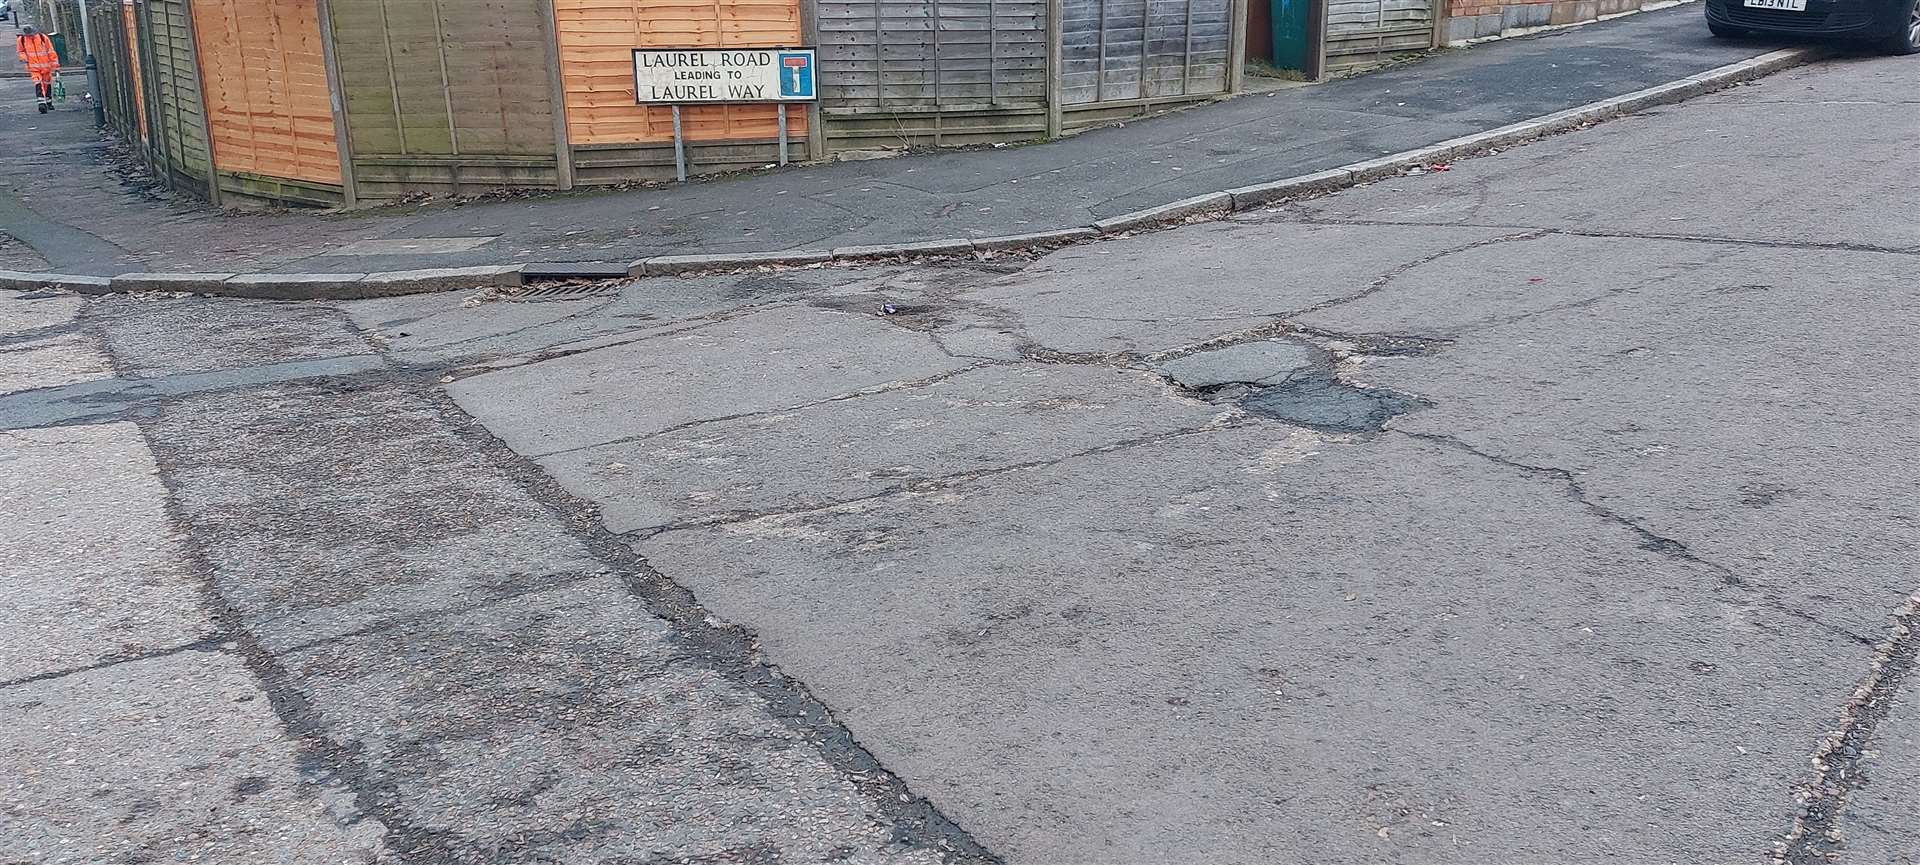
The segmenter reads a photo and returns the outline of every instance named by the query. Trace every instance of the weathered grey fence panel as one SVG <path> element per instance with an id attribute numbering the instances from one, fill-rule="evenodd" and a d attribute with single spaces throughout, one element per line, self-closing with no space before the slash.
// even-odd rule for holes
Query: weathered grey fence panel
<path id="1" fill-rule="evenodd" d="M 155 97 L 149 111 L 157 122 L 156 143 L 169 169 L 202 185 L 208 181 L 211 171 L 211 156 L 207 141 L 197 69 L 193 51 L 193 39 L 186 0 L 146 0 L 145 8 L 149 39 L 146 61 L 152 72 L 152 91 Z"/>
<path id="2" fill-rule="evenodd" d="M 513 185 L 554 185 L 557 175 L 554 96 L 547 66 L 552 47 L 543 5 L 524 0 L 330 0 L 329 20 L 358 190 L 369 198 L 389 197 L 413 191 L 455 192 Z"/>
<path id="3" fill-rule="evenodd" d="M 1383 63 L 1400 54 L 1426 50 L 1432 46 L 1435 17 L 1433 0 L 1330 0 L 1327 13 L 1326 53 L 1328 71 L 1350 70 Z"/>
<path id="4" fill-rule="evenodd" d="M 821 0 L 817 7 L 823 107 L 831 114 L 856 116 L 904 112 L 1024 111 L 1044 107 L 1046 88 L 1046 3 L 1040 0 Z"/>
<path id="5" fill-rule="evenodd" d="M 1063 0 L 1061 44 L 1061 99 L 1066 106 L 1218 95 L 1227 90 L 1233 28 L 1231 0 Z"/>

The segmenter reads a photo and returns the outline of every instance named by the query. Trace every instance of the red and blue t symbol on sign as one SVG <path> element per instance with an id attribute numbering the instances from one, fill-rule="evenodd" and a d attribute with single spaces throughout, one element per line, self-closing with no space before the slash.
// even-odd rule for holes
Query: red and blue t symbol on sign
<path id="1" fill-rule="evenodd" d="M 803 53 L 795 52 L 782 52 L 778 54 L 779 66 L 779 94 L 782 98 L 795 99 L 815 99 L 815 79 L 812 52 Z"/>

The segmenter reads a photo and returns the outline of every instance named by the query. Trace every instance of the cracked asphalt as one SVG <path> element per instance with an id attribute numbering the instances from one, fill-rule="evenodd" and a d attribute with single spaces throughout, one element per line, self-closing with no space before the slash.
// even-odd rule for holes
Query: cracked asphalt
<path id="1" fill-rule="evenodd" d="M 9 565 L 0 632 L 0 863 L 644 863 L 1908 863 L 1920 862 L 1920 611 L 1920 398 L 1915 391 L 1920 229 L 1912 173 L 1914 60 L 1842 59 L 1454 166 L 1232 218 L 1024 256 L 646 280 L 540 303 L 483 291 L 329 305 L 144 296 L 0 300 L 0 551 Z"/>

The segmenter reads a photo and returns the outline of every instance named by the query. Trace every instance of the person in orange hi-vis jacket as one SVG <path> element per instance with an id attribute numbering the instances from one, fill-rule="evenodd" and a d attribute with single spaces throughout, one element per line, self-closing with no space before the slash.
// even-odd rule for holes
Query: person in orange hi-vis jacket
<path id="1" fill-rule="evenodd" d="M 38 111 L 43 114 L 52 110 L 53 80 L 59 66 L 59 61 L 52 42 L 48 37 L 29 26 L 16 38 L 16 48 L 18 56 L 25 65 L 35 87 Z"/>

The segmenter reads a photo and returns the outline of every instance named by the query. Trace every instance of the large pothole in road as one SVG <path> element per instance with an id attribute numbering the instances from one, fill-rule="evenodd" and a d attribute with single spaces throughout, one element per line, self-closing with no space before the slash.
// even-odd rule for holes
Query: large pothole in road
<path id="1" fill-rule="evenodd" d="M 1327 432 L 1358 433 L 1382 431 L 1391 418 L 1428 405 L 1419 398 L 1388 389 L 1358 387 L 1334 376 L 1332 356 L 1320 348 L 1290 341 L 1266 340 L 1238 344 L 1196 353 L 1155 364 L 1156 371 L 1176 385 L 1217 402 L 1232 402 L 1253 414 Z"/>
<path id="2" fill-rule="evenodd" d="M 1276 386 L 1253 389 L 1240 400 L 1240 406 L 1251 413 L 1323 431 L 1350 433 L 1381 431 L 1393 417 L 1426 406 L 1425 402 L 1415 397 L 1384 389 L 1358 387 L 1332 378 L 1330 374 L 1297 378 Z"/>

